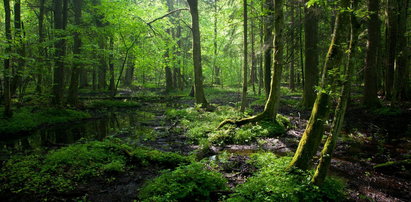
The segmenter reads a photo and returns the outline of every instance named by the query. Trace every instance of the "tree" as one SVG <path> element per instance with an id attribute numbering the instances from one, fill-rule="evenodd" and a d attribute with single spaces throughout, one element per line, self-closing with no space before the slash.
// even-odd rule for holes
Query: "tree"
<path id="1" fill-rule="evenodd" d="M 304 10 L 305 16 L 304 21 L 305 47 L 304 51 L 305 59 L 304 79 L 303 96 L 303 106 L 307 109 L 311 109 L 314 103 L 316 94 L 314 89 L 318 82 L 318 77 L 319 73 L 318 68 L 318 23 L 317 10 L 314 5 L 309 8 L 305 6 Z M 308 2 L 308 0 L 305 1 Z"/>
<path id="2" fill-rule="evenodd" d="M 11 102 L 10 81 L 10 73 L 11 65 L 10 61 L 11 49 L 11 43 L 12 39 L 11 30 L 11 17 L 10 4 L 9 0 L 3 0 L 5 13 L 5 27 L 6 43 L 5 53 L 9 55 L 4 60 L 4 102 L 5 106 L 4 113 L 4 117 L 8 118 L 12 117 Z"/>
<path id="3" fill-rule="evenodd" d="M 80 71 L 81 61 L 80 57 L 81 51 L 81 44 L 82 44 L 79 31 L 75 31 L 74 34 L 74 41 L 73 48 L 74 58 L 70 83 L 69 90 L 68 99 L 68 103 L 74 106 L 78 104 L 78 86 Z M 74 12 L 74 21 L 76 26 L 80 26 L 81 24 L 82 8 L 82 0 L 73 0 Z"/>
<path id="4" fill-rule="evenodd" d="M 284 22 L 283 15 L 283 0 L 274 0 L 274 42 L 273 40 L 274 47 L 273 52 L 274 56 L 273 67 L 273 73 L 271 81 L 270 90 L 269 96 L 266 102 L 263 112 L 257 115 L 239 120 L 233 120 L 229 119 L 225 120 L 219 124 L 218 129 L 227 124 L 233 124 L 239 126 L 252 122 L 256 122 L 262 120 L 275 120 L 277 114 L 280 97 L 280 85 L 282 73 L 283 61 L 283 48 L 284 50 L 283 41 L 283 26 Z"/>
<path id="5" fill-rule="evenodd" d="M 336 71 L 340 68 L 342 59 L 344 52 L 343 47 L 343 43 L 345 40 L 346 28 L 345 26 L 348 19 L 347 11 L 341 9 L 338 12 L 336 17 L 332 40 L 329 47 L 325 60 L 325 63 L 323 67 L 321 81 L 320 85 L 321 89 L 318 93 L 312 110 L 311 115 L 299 144 L 299 145 L 289 166 L 290 168 L 295 167 L 304 170 L 308 169 L 313 156 L 315 155 L 321 142 L 322 137 L 324 133 L 324 127 L 329 115 L 330 87 L 335 79 L 335 75 L 330 76 L 328 72 L 331 70 Z M 347 8 L 349 0 L 341 0 L 339 4 L 339 8 Z"/>
<path id="6" fill-rule="evenodd" d="M 359 32 L 358 29 L 359 26 L 354 14 L 350 14 L 350 39 L 349 46 L 347 50 L 347 61 L 342 72 L 344 78 L 342 82 L 342 86 L 341 91 L 336 109 L 335 109 L 331 132 L 328 136 L 323 148 L 320 159 L 319 163 L 317 166 L 312 182 L 316 185 L 321 185 L 324 181 L 327 175 L 330 166 L 333 153 L 344 122 L 344 118 L 346 110 L 350 95 L 352 82 L 352 77 L 354 70 L 354 63 L 352 62 L 353 54 L 355 53 L 355 49 Z M 351 9 L 354 9 L 358 1 L 354 0 L 351 4 Z"/>
<path id="7" fill-rule="evenodd" d="M 272 35 L 273 30 L 272 21 L 273 23 L 274 7 L 273 0 L 265 0 L 264 3 L 264 13 L 266 17 L 265 16 L 264 23 L 264 70 L 265 72 L 264 81 L 266 96 L 268 98 L 270 93 L 271 75 L 272 58 L 273 38 L 273 33 Z"/>
<path id="8" fill-rule="evenodd" d="M 201 58 L 201 52 L 200 29 L 199 25 L 198 4 L 198 0 L 187 0 L 188 3 L 190 8 L 190 11 L 192 19 L 192 28 L 191 26 L 193 38 L 193 52 L 194 74 L 194 92 L 197 105 L 198 104 L 202 105 L 203 107 L 207 107 L 208 105 L 207 101 L 204 94 L 203 83 L 202 69 Z"/>
<path id="9" fill-rule="evenodd" d="M 242 96 L 241 108 L 240 111 L 243 112 L 244 112 L 247 104 L 247 85 L 248 79 L 247 81 L 248 75 L 248 52 L 247 47 L 248 49 L 247 32 L 247 24 L 248 22 L 247 17 L 248 19 L 247 10 L 247 0 L 243 0 L 243 32 L 244 30 L 243 37 L 243 77 Z"/>
<path id="10" fill-rule="evenodd" d="M 64 38 L 63 40 L 63 33 L 62 33 L 66 26 L 67 18 L 67 14 L 68 0 L 53 0 L 54 6 L 54 28 L 56 31 L 56 36 L 57 38 L 54 45 L 56 50 L 55 55 L 54 79 L 53 82 L 53 95 L 52 102 L 54 105 L 58 105 L 62 104 L 62 100 L 64 91 L 64 58 L 66 51 L 66 43 Z"/>
<path id="11" fill-rule="evenodd" d="M 379 0 L 368 0 L 368 11 L 370 12 L 370 16 L 368 24 L 368 33 L 367 48 L 366 65 L 364 71 L 364 103 L 367 107 L 372 108 L 379 106 L 379 101 L 377 95 L 377 74 L 378 66 L 377 62 L 380 36 L 380 28 L 378 16 L 379 6 Z"/>

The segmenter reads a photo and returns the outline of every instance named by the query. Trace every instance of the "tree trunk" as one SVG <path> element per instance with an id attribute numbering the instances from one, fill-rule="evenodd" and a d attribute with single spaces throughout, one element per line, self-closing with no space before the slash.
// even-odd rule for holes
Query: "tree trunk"
<path id="1" fill-rule="evenodd" d="M 41 63 L 39 67 L 38 68 L 36 75 L 37 75 L 36 90 L 37 93 L 41 93 L 42 92 L 43 78 L 43 72 L 44 68 L 43 67 L 43 63 L 45 60 L 46 49 L 43 44 L 45 40 L 44 27 L 45 4 L 45 0 L 40 0 L 39 16 L 38 17 L 39 23 L 38 27 L 39 41 L 40 46 L 39 49 L 39 61 L 41 61 Z"/>
<path id="2" fill-rule="evenodd" d="M 398 25 L 397 34 L 397 41 L 399 42 L 396 47 L 396 51 L 394 77 L 393 87 L 392 94 L 392 105 L 396 105 L 398 101 L 404 100 L 408 97 L 407 94 L 407 87 L 409 79 L 408 67 L 409 47 L 407 49 L 405 42 L 407 41 L 406 36 L 407 17 L 407 13 L 409 2 L 409 0 L 397 0 L 398 5 L 397 8 L 399 8 L 397 18 Z"/>
<path id="3" fill-rule="evenodd" d="M 76 106 L 78 103 L 78 86 L 80 70 L 80 57 L 81 51 L 80 49 L 82 44 L 80 36 L 80 34 L 77 30 L 74 34 L 74 40 L 73 49 L 74 59 L 73 64 L 70 84 L 69 88 L 68 103 L 72 105 L 72 106 Z M 82 8 L 82 0 L 73 0 L 74 12 L 74 22 L 77 27 L 81 26 Z"/>
<path id="4" fill-rule="evenodd" d="M 24 69 L 25 61 L 24 56 L 25 58 L 25 46 L 23 40 L 22 30 L 21 13 L 21 1 L 19 0 L 15 0 L 14 5 L 14 21 L 15 33 L 16 51 L 19 56 L 17 59 L 17 65 L 14 70 L 15 70 L 14 74 L 12 78 L 11 89 L 11 95 L 15 95 L 18 88 L 22 87 L 22 78 L 21 74 L 23 73 Z"/>
<path id="5" fill-rule="evenodd" d="M 217 4 L 217 0 L 214 0 L 214 56 L 213 60 L 214 72 L 214 82 L 216 85 L 220 85 L 221 84 L 220 75 L 220 69 L 217 64 L 218 50 L 217 35 L 218 37 L 217 16 L 218 11 Z"/>
<path id="6" fill-rule="evenodd" d="M 203 106 L 201 107 L 208 107 L 208 103 L 207 102 L 204 94 L 203 83 L 202 69 L 201 58 L 201 51 L 200 30 L 199 26 L 198 5 L 198 0 L 187 0 L 188 3 L 190 8 L 190 12 L 192 17 L 192 23 L 193 45 L 193 52 L 194 74 L 194 83 L 195 89 L 194 87 L 196 102 L 198 104 Z"/>
<path id="7" fill-rule="evenodd" d="M 110 39 L 110 47 L 109 47 L 111 51 L 109 55 L 109 69 L 110 75 L 109 90 L 113 93 L 115 90 L 115 80 L 114 63 L 114 37 L 111 36 Z M 130 80 L 130 86 L 131 84 L 131 78 Z"/>
<path id="8" fill-rule="evenodd" d="M 368 11 L 370 12 L 370 16 L 368 24 L 368 33 L 367 50 L 366 63 L 364 71 L 364 103 L 367 107 L 372 108 L 379 106 L 379 101 L 377 95 L 377 73 L 378 67 L 377 60 L 379 45 L 380 28 L 378 16 L 379 6 L 379 1 L 375 0 L 368 0 Z"/>
<path id="9" fill-rule="evenodd" d="M 310 118 L 307 125 L 298 147 L 291 162 L 289 167 L 295 167 L 306 171 L 310 166 L 312 158 L 316 153 L 320 144 L 324 131 L 324 127 L 329 115 L 329 101 L 330 97 L 329 92 L 332 89 L 327 89 L 327 86 L 332 84 L 335 78 L 328 75 L 328 70 L 339 70 L 344 51 L 341 44 L 345 41 L 345 25 L 347 21 L 347 12 L 338 12 L 335 22 L 333 36 L 325 61 L 322 73 L 321 86 L 322 90 L 317 95 Z M 349 0 L 340 0 L 340 8 L 347 8 Z"/>
<path id="10" fill-rule="evenodd" d="M 305 15 L 304 23 L 305 35 L 305 66 L 304 77 L 303 100 L 303 104 L 304 108 L 308 109 L 312 109 L 316 94 L 314 89 L 318 82 L 318 73 L 319 75 L 318 66 L 318 18 L 315 9 L 318 9 L 314 7 L 309 8 L 305 7 L 304 9 Z"/>
<path id="11" fill-rule="evenodd" d="M 243 38 L 243 80 L 242 95 L 242 99 L 240 111 L 243 112 L 244 112 L 247 105 L 247 90 L 248 66 L 248 52 L 247 47 L 248 43 L 247 38 L 247 30 L 248 32 L 247 25 L 248 22 L 247 17 L 248 19 L 247 12 L 247 0 L 243 0 L 243 29 L 244 33 Z"/>
<path id="12" fill-rule="evenodd" d="M 11 17 L 10 4 L 9 0 L 3 0 L 5 12 L 5 27 L 6 43 L 5 53 L 9 55 L 9 57 L 4 58 L 4 102 L 5 106 L 4 113 L 4 117 L 8 118 L 12 117 L 11 102 L 10 81 L 10 73 L 11 65 L 10 61 L 11 49 L 12 34 L 11 33 Z"/>
<path id="13" fill-rule="evenodd" d="M 291 91 L 295 91 L 295 76 L 294 53 L 295 45 L 294 32 L 295 26 L 294 21 L 294 6 L 292 3 L 290 10 L 291 19 L 290 26 L 290 41 L 289 45 L 290 63 L 289 84 L 289 89 L 290 87 Z"/>
<path id="14" fill-rule="evenodd" d="M 68 11 L 63 9 L 63 7 L 67 7 L 67 0 L 53 0 L 54 6 L 54 27 L 57 31 L 56 36 L 57 38 L 54 45 L 56 50 L 55 55 L 54 79 L 53 82 L 53 94 L 52 103 L 55 105 L 61 105 L 63 97 L 64 89 L 64 64 L 65 48 L 66 44 L 64 39 L 60 38 L 64 36 L 60 33 L 65 29 L 65 22 L 64 22 L 66 14 L 62 13 Z"/>
<path id="15" fill-rule="evenodd" d="M 386 58 L 385 77 L 384 88 L 385 86 L 385 96 L 387 99 L 391 99 L 392 95 L 392 91 L 394 82 L 394 68 L 396 52 L 397 40 L 397 33 L 398 29 L 397 20 L 398 22 L 397 16 L 397 12 L 398 10 L 396 0 L 387 0 L 387 11 L 386 11 L 388 15 L 387 18 L 387 24 L 386 43 L 388 47 L 387 48 Z"/>
<path id="16" fill-rule="evenodd" d="M 273 30 L 272 21 L 273 23 L 274 7 L 273 0 L 265 0 L 264 4 L 266 19 L 265 17 L 264 24 L 265 28 L 264 29 L 264 67 L 265 75 L 264 80 L 265 86 L 266 98 L 268 99 L 270 93 L 271 79 L 272 74 L 271 69 L 272 63 L 272 59 L 273 37 L 273 33 L 272 35 Z"/>
<path id="17" fill-rule="evenodd" d="M 347 60 L 346 64 L 342 73 L 345 77 L 345 81 L 343 81 L 341 92 L 337 106 L 335 110 L 334 117 L 332 124 L 332 129 L 331 133 L 328 137 L 322 151 L 319 164 L 317 166 L 312 182 L 316 185 L 321 185 L 324 181 L 327 175 L 330 165 L 334 149 L 343 125 L 346 110 L 348 101 L 350 96 L 352 81 L 352 77 L 354 70 L 354 64 L 352 61 L 353 56 L 357 42 L 358 34 L 359 34 L 358 30 L 359 24 L 355 21 L 355 17 L 352 13 L 350 16 L 350 27 L 351 29 L 349 46 L 347 52 Z"/>
<path id="18" fill-rule="evenodd" d="M 251 39 L 251 66 L 250 79 L 250 83 L 252 86 L 253 92 L 255 96 L 256 92 L 255 84 L 257 81 L 257 75 L 256 77 L 257 69 L 257 60 L 255 50 L 255 22 L 254 17 L 251 17 L 250 21 Z M 251 5 L 252 9 L 254 7 L 254 3 L 252 2 L 251 1 Z"/>

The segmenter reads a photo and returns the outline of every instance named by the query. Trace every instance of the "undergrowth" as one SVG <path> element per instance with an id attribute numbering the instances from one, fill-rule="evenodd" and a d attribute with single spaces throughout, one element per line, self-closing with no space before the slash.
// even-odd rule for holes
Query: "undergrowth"
<path id="1" fill-rule="evenodd" d="M 254 141 L 258 138 L 265 137 L 271 137 L 277 135 L 283 134 L 289 125 L 289 119 L 281 115 L 277 115 L 277 121 L 272 122 L 268 121 L 263 121 L 252 124 L 250 123 L 238 128 L 230 125 L 217 130 L 217 126 L 224 120 L 229 118 L 232 119 L 233 117 L 242 118 L 248 114 L 243 114 L 239 112 L 235 108 L 226 106 L 218 106 L 216 110 L 212 112 L 208 112 L 197 108 L 188 108 L 180 110 L 173 109 L 166 112 L 166 114 L 169 119 L 175 119 L 180 121 L 181 128 L 176 128 L 173 130 L 180 130 L 179 133 L 184 132 L 187 137 L 195 143 L 210 144 L 214 144 L 221 145 L 234 143 L 237 144 L 248 144 Z"/>
<path id="2" fill-rule="evenodd" d="M 28 131 L 45 124 L 52 124 L 68 122 L 82 119 L 91 117 L 89 113 L 69 109 L 47 108 L 22 107 L 14 111 L 12 117 L 8 119 L 0 118 L 0 134 L 8 134 L 15 133 L 23 131 Z"/>
<path id="3" fill-rule="evenodd" d="M 37 154 L 33 154 L 25 156 L 15 156 L 8 160 L 1 169 L 0 178 L 0 193 L 12 193 L 44 195 L 51 193 L 65 193 L 75 189 L 80 183 L 84 183 L 90 178 L 110 175 L 116 173 L 120 173 L 125 171 L 133 166 L 139 166 L 158 165 L 168 167 L 174 167 L 180 164 L 190 162 L 187 158 L 175 153 L 158 151 L 140 147 L 134 148 L 121 143 L 119 139 L 110 139 L 103 141 L 93 141 L 85 143 L 78 143 L 59 149 L 51 151 L 45 155 Z"/>
<path id="4" fill-rule="evenodd" d="M 173 171 L 168 170 L 163 172 L 163 174 L 146 184 L 139 192 L 139 199 L 143 201 L 210 201 L 210 195 L 212 191 L 221 190 L 226 190 L 226 180 L 223 175 L 215 171 L 208 170 L 202 163 L 195 162 L 189 165 L 179 167 Z"/>
<path id="5" fill-rule="evenodd" d="M 250 162 L 260 170 L 255 175 L 247 179 L 245 183 L 236 187 L 235 192 L 227 201 L 311 201 L 340 201 L 344 200 L 344 183 L 339 179 L 329 176 L 321 187 L 316 186 L 311 183 L 312 172 L 306 172 L 299 170 L 294 170 L 291 172 L 285 171 L 292 157 L 277 157 L 271 153 L 258 153 L 252 155 Z"/>

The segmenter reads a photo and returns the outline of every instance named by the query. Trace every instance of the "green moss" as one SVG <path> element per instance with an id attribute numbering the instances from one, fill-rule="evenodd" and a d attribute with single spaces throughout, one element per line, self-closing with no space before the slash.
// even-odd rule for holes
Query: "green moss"
<path id="1" fill-rule="evenodd" d="M 133 101 L 123 100 L 97 100 L 86 104 L 86 107 L 89 108 L 124 108 L 133 107 L 137 107 L 142 106 L 138 103 Z"/>
<path id="2" fill-rule="evenodd" d="M 328 178 L 322 187 L 318 187 L 311 184 L 311 173 L 297 170 L 290 172 L 285 171 L 292 157 L 283 157 L 279 158 L 271 153 L 260 153 L 258 154 L 253 154 L 252 157 L 251 163 L 255 165 L 259 170 L 255 175 L 247 179 L 245 183 L 237 187 L 234 194 L 227 201 L 340 201 L 344 200 L 344 186 L 341 180 L 334 178 Z"/>
<path id="3" fill-rule="evenodd" d="M 166 113 L 169 119 L 178 119 L 184 128 L 182 132 L 194 142 L 197 143 L 206 140 L 210 143 L 220 145 L 233 143 L 240 144 L 248 144 L 262 137 L 272 137 L 278 135 L 284 134 L 287 127 L 291 126 L 289 119 L 281 115 L 277 115 L 277 121 L 272 122 L 270 121 L 263 121 L 251 124 L 247 124 L 238 128 L 231 126 L 227 126 L 217 130 L 217 127 L 224 119 L 236 117 L 241 118 L 247 115 L 239 112 L 234 107 L 220 106 L 213 112 L 206 112 L 193 108 L 189 108 L 181 110 L 170 110 Z"/>
<path id="4" fill-rule="evenodd" d="M 139 193 L 139 198 L 143 201 L 210 201 L 210 192 L 217 190 L 227 190 L 225 178 L 220 173 L 206 169 L 204 165 L 200 163 L 194 163 L 186 166 L 181 166 L 173 171 L 167 171 L 144 186 Z"/>
<path id="5" fill-rule="evenodd" d="M 12 118 L 8 119 L 0 118 L 0 134 L 6 134 L 15 133 L 23 131 L 27 131 L 32 130 L 42 125 L 48 124 L 52 124 L 68 122 L 82 119 L 91 117 L 88 113 L 83 112 L 69 109 L 59 109 L 55 108 L 41 109 L 37 109 L 33 107 L 25 107 L 15 110 Z"/>

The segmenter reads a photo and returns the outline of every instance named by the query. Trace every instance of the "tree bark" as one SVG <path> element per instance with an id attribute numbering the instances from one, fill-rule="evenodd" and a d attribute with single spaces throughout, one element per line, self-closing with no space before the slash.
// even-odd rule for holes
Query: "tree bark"
<path id="1" fill-rule="evenodd" d="M 194 74 L 194 92 L 197 105 L 198 104 L 203 106 L 201 107 L 208 107 L 208 103 L 207 102 L 204 94 L 203 83 L 202 69 L 201 58 L 201 52 L 200 29 L 199 25 L 198 6 L 198 0 L 187 0 L 188 3 L 190 8 L 190 12 L 192 17 L 192 23 L 193 45 L 193 52 Z"/>
<path id="2" fill-rule="evenodd" d="M 303 103 L 303 107 L 307 109 L 311 109 L 315 100 L 316 94 L 314 89 L 318 82 L 318 77 L 319 73 L 318 68 L 318 19 L 316 12 L 316 8 L 314 7 L 309 8 L 305 7 L 304 9 L 305 15 L 304 21 L 305 37 L 305 67 L 304 74 Z"/>
<path id="3" fill-rule="evenodd" d="M 16 46 L 15 44 L 16 52 L 19 56 L 17 59 L 17 65 L 14 70 L 11 85 L 11 95 L 15 95 L 18 88 L 22 87 L 22 78 L 21 74 L 23 73 L 25 64 L 25 46 L 23 40 L 22 30 L 21 11 L 21 0 L 15 0 L 14 5 L 14 16 L 15 38 Z"/>
<path id="4" fill-rule="evenodd" d="M 39 61 L 44 62 L 45 60 L 46 53 L 46 49 L 43 44 L 45 40 L 44 27 L 45 4 L 45 0 L 40 0 L 38 22 L 39 20 L 38 24 L 39 44 L 40 44 L 39 51 Z M 43 78 L 43 62 L 38 68 L 36 75 L 37 75 L 36 90 L 37 93 L 41 93 L 42 92 Z"/>
<path id="5" fill-rule="evenodd" d="M 385 77 L 384 86 L 385 94 L 385 98 L 389 100 L 392 98 L 392 92 L 394 81 L 394 67 L 396 54 L 397 38 L 398 25 L 397 12 L 398 10 L 396 0 L 387 0 L 387 5 L 386 10 L 387 14 L 387 21 L 386 28 L 387 26 L 386 39 L 387 48 L 386 57 Z"/>
<path id="6" fill-rule="evenodd" d="M 378 16 L 379 6 L 379 1 L 375 0 L 368 0 L 368 10 L 370 13 L 368 25 L 368 33 L 367 48 L 366 63 L 364 71 L 364 105 L 370 108 L 379 107 L 379 101 L 377 95 L 377 73 L 378 67 L 377 60 L 379 45 L 380 28 Z"/>

